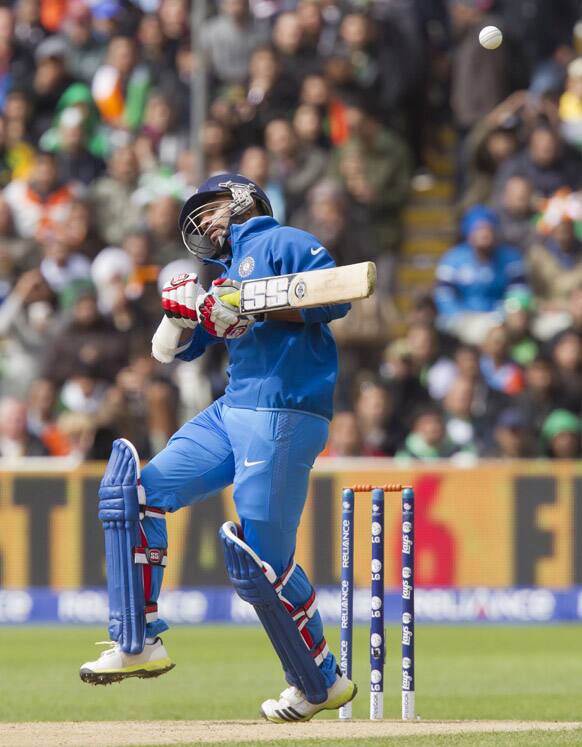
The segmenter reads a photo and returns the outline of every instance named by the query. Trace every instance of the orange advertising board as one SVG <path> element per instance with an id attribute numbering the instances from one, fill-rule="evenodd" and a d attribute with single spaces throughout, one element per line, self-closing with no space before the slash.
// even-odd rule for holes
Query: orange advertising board
<path id="1" fill-rule="evenodd" d="M 488 587 L 535 585 L 563 588 L 582 583 L 582 471 L 579 463 L 535 462 L 482 463 L 467 469 L 442 464 L 402 469 L 389 460 L 321 459 L 313 471 L 307 504 L 298 536 L 297 558 L 317 585 L 335 584 L 339 577 L 341 496 L 342 486 L 358 483 L 409 483 L 415 488 L 416 578 L 417 586 Z M 0 467 L 0 584 L 6 589 L 36 586 L 69 589 L 104 585 L 103 537 L 96 513 L 96 495 L 103 464 L 88 464 L 72 470 L 31 467 L 9 471 Z M 231 491 L 224 491 L 196 506 L 168 516 L 169 558 L 165 576 L 165 588 L 227 584 L 217 532 L 224 519 L 236 519 Z M 355 583 L 365 586 L 369 578 L 371 497 L 359 493 L 356 498 Z M 400 504 L 398 494 L 390 494 L 386 501 L 386 563 L 388 584 L 395 588 L 399 581 Z"/>

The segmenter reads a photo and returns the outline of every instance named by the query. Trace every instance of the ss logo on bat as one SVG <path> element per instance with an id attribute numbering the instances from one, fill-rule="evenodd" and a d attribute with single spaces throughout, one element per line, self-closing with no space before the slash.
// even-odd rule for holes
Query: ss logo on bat
<path id="1" fill-rule="evenodd" d="M 273 308 L 283 307 L 288 305 L 288 294 L 289 278 L 285 277 L 275 277 L 272 278 L 254 281 L 247 281 L 243 287 L 243 295 L 241 301 L 241 308 L 245 311 L 255 311 Z"/>

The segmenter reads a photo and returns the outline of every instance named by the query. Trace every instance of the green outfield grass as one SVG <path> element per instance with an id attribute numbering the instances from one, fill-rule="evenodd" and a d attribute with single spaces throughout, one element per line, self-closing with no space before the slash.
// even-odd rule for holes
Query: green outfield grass
<path id="1" fill-rule="evenodd" d="M 0 721 L 154 719 L 256 719 L 260 702 L 279 693 L 284 686 L 279 665 L 261 629 L 252 627 L 206 626 L 195 628 L 174 628 L 163 637 L 177 667 L 157 680 L 133 680 L 107 687 L 93 687 L 79 681 L 78 666 L 101 651 L 92 644 L 106 637 L 103 629 L 80 627 L 0 628 Z M 582 631 L 579 625 L 543 627 L 417 626 L 417 712 L 423 719 L 495 719 L 580 720 L 582 713 Z M 385 710 L 386 718 L 399 718 L 399 641 L 397 628 L 389 628 Z M 354 718 L 368 717 L 367 685 L 369 674 L 366 627 L 356 629 L 355 677 L 361 691 L 354 704 Z M 338 646 L 334 630 L 327 636 L 333 650 Z"/>

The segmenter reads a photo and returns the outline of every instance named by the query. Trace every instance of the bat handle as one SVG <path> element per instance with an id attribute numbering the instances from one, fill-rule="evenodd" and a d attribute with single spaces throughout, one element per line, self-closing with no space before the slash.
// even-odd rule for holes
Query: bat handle
<path id="1" fill-rule="evenodd" d="M 240 292 L 241 291 L 238 290 L 219 296 L 221 302 L 225 303 L 229 305 L 238 310 L 240 307 Z"/>

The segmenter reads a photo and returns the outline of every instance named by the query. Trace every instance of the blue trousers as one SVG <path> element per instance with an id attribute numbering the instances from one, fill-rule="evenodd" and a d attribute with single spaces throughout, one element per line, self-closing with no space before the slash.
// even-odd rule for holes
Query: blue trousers
<path id="1" fill-rule="evenodd" d="M 165 448 L 143 469 L 142 478 L 147 504 L 170 512 L 199 501 L 229 485 L 234 484 L 234 500 L 246 541 L 262 560 L 270 564 L 278 576 L 289 566 L 295 552 L 296 534 L 307 495 L 309 473 L 316 457 L 325 446 L 329 422 L 320 416 L 289 410 L 261 411 L 230 407 L 218 400 L 179 429 Z M 304 604 L 311 594 L 311 585 L 303 569 L 298 566 L 285 586 L 284 595 L 295 607 Z M 142 523 L 149 546 L 167 547 L 166 523 L 146 516 Z M 164 571 L 161 566 L 152 566 L 150 600 L 157 601 Z M 335 680 L 336 658 L 330 653 L 320 666 L 329 687 Z M 306 625 L 315 643 L 324 637 L 321 616 L 317 612 Z M 151 638 L 169 627 L 163 619 L 147 624 L 147 635 Z"/>

